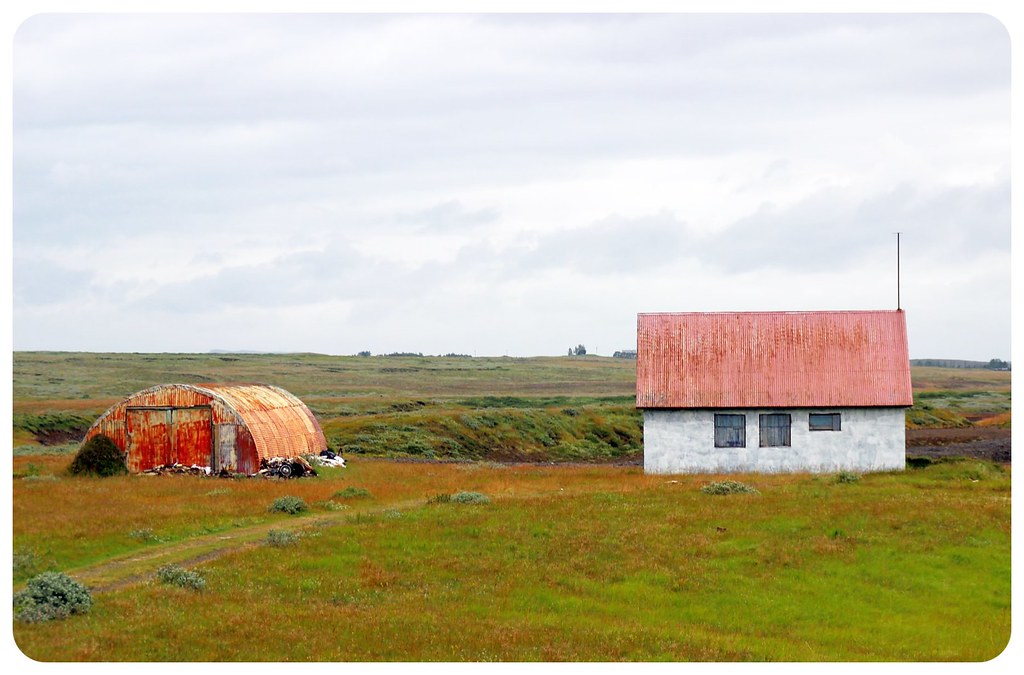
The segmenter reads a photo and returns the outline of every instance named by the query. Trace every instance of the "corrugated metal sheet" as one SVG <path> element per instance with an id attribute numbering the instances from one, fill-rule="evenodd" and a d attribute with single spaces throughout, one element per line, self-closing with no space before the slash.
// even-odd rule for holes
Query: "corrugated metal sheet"
<path id="1" fill-rule="evenodd" d="M 691 313 L 638 314 L 637 408 L 691 408 L 909 406 L 913 404 L 904 312 L 882 311 Z"/>
<path id="2" fill-rule="evenodd" d="M 241 419 L 251 434 L 260 458 L 278 456 L 289 457 L 310 453 L 316 454 L 327 447 L 326 441 L 315 418 L 302 401 L 290 393 L 280 388 L 267 385 L 237 385 L 203 384 L 195 387 L 209 392 L 226 403 Z"/>

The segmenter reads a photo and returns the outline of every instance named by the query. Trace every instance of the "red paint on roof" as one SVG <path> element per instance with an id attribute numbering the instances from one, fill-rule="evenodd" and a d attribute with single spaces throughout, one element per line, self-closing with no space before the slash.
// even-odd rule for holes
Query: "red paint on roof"
<path id="1" fill-rule="evenodd" d="M 849 407 L 913 405 L 905 317 L 901 310 L 877 311 L 690 313 L 654 313 L 638 315 L 637 352 L 637 408 Z"/>

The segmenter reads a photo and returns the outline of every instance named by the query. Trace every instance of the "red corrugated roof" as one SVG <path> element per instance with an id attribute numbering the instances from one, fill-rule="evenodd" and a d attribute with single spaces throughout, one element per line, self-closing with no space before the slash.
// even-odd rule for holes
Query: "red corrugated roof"
<path id="1" fill-rule="evenodd" d="M 638 315 L 637 352 L 637 408 L 833 407 L 846 406 L 909 406 L 913 404 L 904 312 L 896 311 L 870 311 L 691 313 L 654 313 Z"/>

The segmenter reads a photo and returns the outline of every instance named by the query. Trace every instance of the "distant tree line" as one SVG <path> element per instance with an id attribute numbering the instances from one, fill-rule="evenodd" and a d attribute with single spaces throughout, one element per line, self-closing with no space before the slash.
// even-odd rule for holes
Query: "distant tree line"
<path id="1" fill-rule="evenodd" d="M 568 356 L 583 356 L 587 354 L 586 347 L 582 344 L 578 344 L 577 346 L 568 350 Z"/>
<path id="2" fill-rule="evenodd" d="M 961 360 L 953 359 L 912 359 L 909 363 L 913 366 L 922 366 L 948 368 L 966 368 L 979 369 L 1002 370 L 1011 370 L 1011 364 L 1003 360 L 994 358 L 986 362 L 982 361 Z"/>
<path id="3" fill-rule="evenodd" d="M 423 357 L 425 354 L 418 352 L 391 352 L 393 353 L 383 354 L 380 356 L 391 357 Z M 440 357 L 449 358 L 472 358 L 472 355 L 451 352 L 440 355 Z M 368 350 L 357 352 L 357 356 L 366 357 L 372 356 L 372 352 Z M 426 355 L 430 357 L 434 355 Z"/>

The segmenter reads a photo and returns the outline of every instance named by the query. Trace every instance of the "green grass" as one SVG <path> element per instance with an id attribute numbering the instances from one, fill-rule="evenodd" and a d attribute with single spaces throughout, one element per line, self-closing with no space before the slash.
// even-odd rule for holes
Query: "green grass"
<path id="1" fill-rule="evenodd" d="M 17 644 L 34 659 L 55 660 L 630 661 L 669 660 L 979 661 L 994 657 L 1008 641 L 1010 623 L 1009 472 L 950 462 L 914 471 L 865 475 L 856 483 L 836 485 L 828 475 L 737 476 L 761 492 L 754 498 L 710 497 L 699 492 L 708 477 L 651 477 L 627 468 L 544 468 L 435 467 L 434 485 L 461 484 L 494 497 L 485 509 L 446 504 L 397 507 L 397 496 L 378 498 L 394 506 L 324 521 L 311 516 L 306 534 L 288 547 L 252 547 L 200 565 L 207 584 L 203 595 L 149 583 L 97 595 L 91 614 L 53 625 L 15 626 Z M 365 468 L 361 482 L 401 482 L 407 466 L 381 463 Z M 310 636 L 310 626 L 344 626 L 308 639 L 266 640 L 267 635 Z"/>
<path id="2" fill-rule="evenodd" d="M 636 362 L 603 358 L 369 358 L 314 355 L 90 354 L 16 352 L 14 358 L 13 544 L 15 589 L 44 569 L 79 574 L 104 587 L 89 614 L 54 623 L 15 626 L 15 639 L 26 654 L 40 660 L 618 661 L 675 660 L 978 661 L 994 657 L 1008 640 L 1010 620 L 1010 470 L 982 461 L 948 461 L 839 484 L 835 475 L 648 476 L 629 466 L 496 464 L 493 460 L 579 461 L 637 459 L 641 448 L 640 416 L 633 407 Z M 54 439 L 85 424 L 127 394 L 162 382 L 267 381 L 300 395 L 320 419 L 331 445 L 348 454 L 348 468 L 318 468 L 318 477 L 293 481 L 231 480 L 185 476 L 84 478 L 65 474 L 77 445 L 39 446 L 37 433 Z M 912 369 L 918 402 L 907 422 L 941 426 L 969 423 L 966 416 L 1009 408 L 1009 373 Z M 203 574 L 203 594 L 155 582 L 157 567 L 174 563 Z M 759 495 L 707 496 L 700 486 L 728 477 L 756 487 Z M 268 512 L 268 505 L 284 495 L 301 498 L 310 508 L 293 516 Z M 479 508 L 450 503 L 455 493 L 484 493 L 491 503 Z M 379 461 L 383 457 L 463 460 L 445 464 Z M 367 490 L 373 499 L 331 499 L 349 488 Z M 290 541 L 288 546 L 265 545 L 271 527 Z"/>

